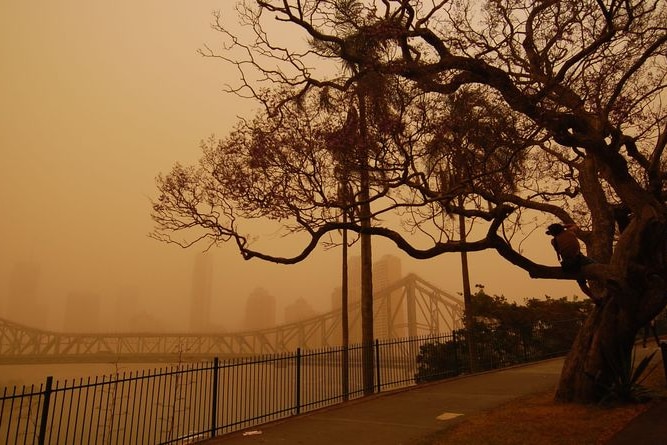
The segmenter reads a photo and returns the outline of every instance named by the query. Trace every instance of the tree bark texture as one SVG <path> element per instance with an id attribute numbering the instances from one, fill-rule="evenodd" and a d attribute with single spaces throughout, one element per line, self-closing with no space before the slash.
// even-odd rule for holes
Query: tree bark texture
<path id="1" fill-rule="evenodd" d="M 606 282 L 599 283 L 604 291 L 605 302 L 593 310 L 583 324 L 565 361 L 556 394 L 556 400 L 566 402 L 589 403 L 598 401 L 617 373 L 618 363 L 630 363 L 637 332 L 661 311 L 667 300 L 665 284 L 667 267 L 666 232 L 665 215 L 647 206 L 639 215 L 635 215 L 627 230 L 622 233 L 612 257 L 611 264 L 616 272 L 608 276 Z"/>

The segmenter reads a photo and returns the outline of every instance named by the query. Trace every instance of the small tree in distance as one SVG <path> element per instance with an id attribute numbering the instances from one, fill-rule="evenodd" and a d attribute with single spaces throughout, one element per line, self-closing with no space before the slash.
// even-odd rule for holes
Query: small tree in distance
<path id="1" fill-rule="evenodd" d="M 211 243 L 233 241 L 245 259 L 256 258 L 287 264 L 303 260 L 321 242 L 340 229 L 387 238 L 414 258 L 430 258 L 447 252 L 494 250 L 503 258 L 538 279 L 590 279 L 596 295 L 606 303 L 590 312 L 566 360 L 556 397 L 563 401 L 591 402 L 597 398 L 596 388 L 612 379 L 613 367 L 607 358 L 617 350 L 629 357 L 636 332 L 667 305 L 667 208 L 664 195 L 667 118 L 664 105 L 667 70 L 667 11 L 664 2 L 605 0 L 553 0 L 542 2 L 487 1 L 434 2 L 395 0 L 373 1 L 260 0 L 240 2 L 239 13 L 251 34 L 248 40 L 228 32 L 219 14 L 213 26 L 228 40 L 222 52 L 202 51 L 237 67 L 241 81 L 229 91 L 256 99 L 266 110 L 253 121 L 243 121 L 225 140 L 207 142 L 200 167 L 177 167 L 157 180 L 160 194 L 153 207 L 157 238 L 186 245 L 205 240 Z M 346 156 L 357 175 L 353 202 L 338 201 L 330 136 L 344 127 L 350 103 L 371 79 L 389 100 L 372 102 L 373 117 L 359 127 L 365 132 L 364 157 Z M 549 218 L 579 225 L 577 234 L 596 263 L 568 275 L 557 267 L 539 264 L 522 253 L 519 243 Z M 280 222 L 288 233 L 301 230 L 311 238 L 299 253 L 288 258 L 254 249 L 242 223 L 262 217 Z M 272 24 L 276 19 L 308 42 L 307 49 L 273 41 Z M 361 214 L 343 224 L 340 213 L 371 203 L 370 226 L 361 224 Z M 457 238 L 459 214 L 464 217 L 471 236 L 464 243 Z M 368 175 L 368 194 L 361 194 L 361 171 Z"/>

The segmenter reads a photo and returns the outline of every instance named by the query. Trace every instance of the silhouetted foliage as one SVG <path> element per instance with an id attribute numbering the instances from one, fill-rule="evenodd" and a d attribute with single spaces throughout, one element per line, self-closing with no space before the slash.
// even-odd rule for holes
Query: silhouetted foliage
<path id="1" fill-rule="evenodd" d="M 489 370 L 540 359 L 564 355 L 570 348 L 586 314 L 592 307 L 588 301 L 572 301 L 565 298 L 553 299 L 548 297 L 544 300 L 532 299 L 527 300 L 525 305 L 510 303 L 504 296 L 490 296 L 481 289 L 472 298 L 472 307 L 475 314 L 474 327 L 469 330 L 464 329 L 455 331 L 450 340 L 444 342 L 428 343 L 423 345 L 417 358 L 418 369 L 414 379 L 418 383 L 449 377 L 471 371 L 471 365 L 477 371 Z M 467 343 L 470 339 L 474 342 L 475 348 L 468 348 Z M 471 359 L 469 355 L 471 350 L 477 355 Z"/>
<path id="2" fill-rule="evenodd" d="M 463 343 L 457 338 L 455 333 L 450 341 L 442 342 L 431 342 L 421 345 L 419 353 L 416 358 L 417 366 L 417 372 L 415 375 L 415 383 L 421 383 L 438 380 L 459 375 L 461 371 L 461 363 Z"/>
<path id="3" fill-rule="evenodd" d="M 590 376 L 595 382 L 599 393 L 600 403 L 638 403 L 647 401 L 652 395 L 651 391 L 641 384 L 651 372 L 650 364 L 657 352 L 656 351 L 636 362 L 636 357 L 634 351 L 631 356 L 627 355 L 624 349 L 618 348 L 617 353 L 605 357 L 613 371 L 609 376 Z"/>
<path id="4" fill-rule="evenodd" d="M 239 73 L 238 83 L 228 86 L 228 92 L 256 101 L 263 109 L 257 120 L 222 141 L 206 145 L 201 165 L 195 168 L 176 167 L 158 180 L 159 196 L 153 204 L 154 238 L 187 246 L 202 240 L 210 245 L 231 241 L 244 257 L 289 264 L 304 260 L 323 239 L 333 244 L 338 230 L 385 237 L 413 258 L 424 259 L 451 252 L 491 250 L 535 279 L 588 279 L 595 297 L 607 301 L 590 312 L 564 366 L 556 398 L 565 401 L 591 402 L 597 396 L 592 382 L 580 376 L 591 369 L 612 373 L 602 354 L 619 345 L 629 348 L 638 331 L 667 305 L 667 160 L 667 109 L 663 94 L 667 88 L 667 2 L 634 0 L 475 1 L 361 0 L 242 0 L 232 22 L 216 13 L 213 26 L 224 39 L 219 51 L 206 46 L 201 54 L 222 61 Z M 553 220 L 578 224 L 577 235 L 595 262 L 573 273 L 529 257 L 521 243 Z M 291 256 L 268 254 L 245 223 L 258 219 L 276 221 L 286 236 L 300 231 L 308 239 L 298 253 Z M 340 201 L 338 180 L 349 173 L 352 201 Z M 366 119 L 352 132 L 346 122 L 353 104 Z M 469 236 L 461 243 L 454 215 L 464 217 Z M 622 208 L 625 216 L 619 221 L 617 209 Z M 342 224 L 343 211 L 351 216 Z"/>

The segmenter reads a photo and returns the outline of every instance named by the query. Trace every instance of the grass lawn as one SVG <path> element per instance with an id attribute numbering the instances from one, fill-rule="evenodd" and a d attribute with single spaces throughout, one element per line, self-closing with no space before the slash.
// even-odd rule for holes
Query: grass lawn
<path id="1" fill-rule="evenodd" d="M 551 444 L 586 445 L 603 444 L 635 417 L 650 407 L 651 403 L 616 406 L 582 405 L 555 403 L 553 399 L 553 390 L 535 394 L 514 400 L 495 409 L 468 416 L 456 424 L 430 437 L 420 444 L 425 445 L 482 445 Z M 657 397 L 667 397 L 667 387 L 660 352 L 658 352 L 649 367 L 652 371 L 642 385 L 654 391 Z"/>

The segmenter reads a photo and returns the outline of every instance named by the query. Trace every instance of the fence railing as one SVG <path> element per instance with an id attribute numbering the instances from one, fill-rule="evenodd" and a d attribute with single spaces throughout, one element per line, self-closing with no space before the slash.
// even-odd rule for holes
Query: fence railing
<path id="1" fill-rule="evenodd" d="M 201 363 L 180 364 L 162 369 L 115 374 L 99 377 L 60 382 L 48 377 L 43 385 L 5 388 L 0 397 L 0 442 L 11 444 L 184 444 L 243 429 L 361 397 L 365 394 L 362 367 L 363 349 L 360 345 L 314 350 L 298 350 L 293 354 L 283 354 Z M 374 392 L 381 392 L 460 374 L 507 366 L 565 354 L 580 322 L 575 320 L 565 323 L 537 326 L 525 331 L 496 329 L 491 332 L 475 332 L 471 336 L 462 331 L 442 335 L 377 341 L 373 344 Z M 348 363 L 347 378 L 343 376 L 343 363 Z"/>

